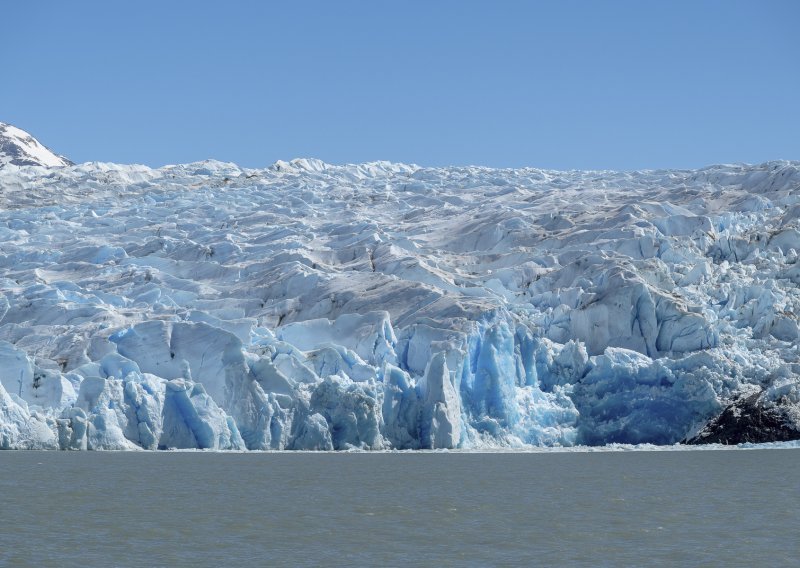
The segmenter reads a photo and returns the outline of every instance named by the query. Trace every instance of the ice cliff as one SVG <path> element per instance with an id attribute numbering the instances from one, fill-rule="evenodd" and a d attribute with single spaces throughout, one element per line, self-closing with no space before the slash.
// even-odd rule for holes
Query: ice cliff
<path id="1" fill-rule="evenodd" d="M 475 167 L 427 168 L 381 162 L 337 167 L 314 160 L 294 160 L 258 170 L 212 161 L 158 168 L 98 163 L 52 167 L 4 165 L 0 179 L 0 448 L 123 449 L 195 448 L 324 450 L 511 447 L 619 443 L 673 444 L 684 439 L 738 441 L 718 436 L 726 417 L 744 404 L 773 409 L 768 438 L 799 437 L 800 162 L 716 166 L 694 171 L 561 172 L 532 169 L 501 170 Z"/>

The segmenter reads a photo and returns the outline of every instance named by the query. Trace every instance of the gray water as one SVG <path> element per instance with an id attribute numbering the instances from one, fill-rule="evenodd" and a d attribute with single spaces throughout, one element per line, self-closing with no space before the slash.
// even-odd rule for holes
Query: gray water
<path id="1" fill-rule="evenodd" d="M 481 565 L 695 565 L 782 566 L 800 563 L 800 450 L 764 450 L 569 453 L 260 454 L 0 452 L 0 564 L 14 566 L 105 566 L 368 565 L 372 566 Z"/>

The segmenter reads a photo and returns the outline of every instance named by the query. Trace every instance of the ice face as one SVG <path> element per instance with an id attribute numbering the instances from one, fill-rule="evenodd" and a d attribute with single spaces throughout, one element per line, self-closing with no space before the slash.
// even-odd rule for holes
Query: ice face
<path id="1" fill-rule="evenodd" d="M 427 168 L 383 162 L 335 167 L 316 160 L 292 160 L 258 171 L 213 161 L 159 168 L 92 163 L 53 169 L 7 165 L 0 174 L 0 448 L 335 450 L 512 447 L 620 443 L 671 444 L 692 436 L 743 399 L 778 408 L 773 414 L 791 421 L 799 415 L 800 164 L 791 162 L 712 167 L 693 171 L 557 172 L 533 169 Z"/>

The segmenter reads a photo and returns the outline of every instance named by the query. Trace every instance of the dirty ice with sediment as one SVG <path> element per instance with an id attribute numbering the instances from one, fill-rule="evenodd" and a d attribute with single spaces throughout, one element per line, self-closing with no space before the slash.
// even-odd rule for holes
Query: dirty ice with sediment
<path id="1" fill-rule="evenodd" d="M 303 158 L 255 170 L 215 161 L 157 167 L 92 162 L 76 165 L 28 140 L 43 161 L 19 158 L 20 135 L 5 124 L 5 159 L 0 162 L 0 447 L 70 449 L 201 449 L 298 450 L 488 448 L 723 441 L 773 441 L 800 437 L 800 331 L 800 162 L 777 161 L 758 165 L 720 165 L 702 169 L 625 172 L 457 167 L 431 168 L 385 162 L 340 166 Z"/>

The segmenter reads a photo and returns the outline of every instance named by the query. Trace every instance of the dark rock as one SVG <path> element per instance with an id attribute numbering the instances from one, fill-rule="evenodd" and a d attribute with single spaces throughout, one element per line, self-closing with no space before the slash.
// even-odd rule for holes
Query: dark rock
<path id="1" fill-rule="evenodd" d="M 800 420 L 797 406 L 784 397 L 774 401 L 765 399 L 763 391 L 736 400 L 723 410 L 721 414 L 708 422 L 696 435 L 682 441 L 682 443 L 695 445 L 716 443 L 733 445 L 743 443 L 761 443 L 787 441 L 800 439 Z"/>

